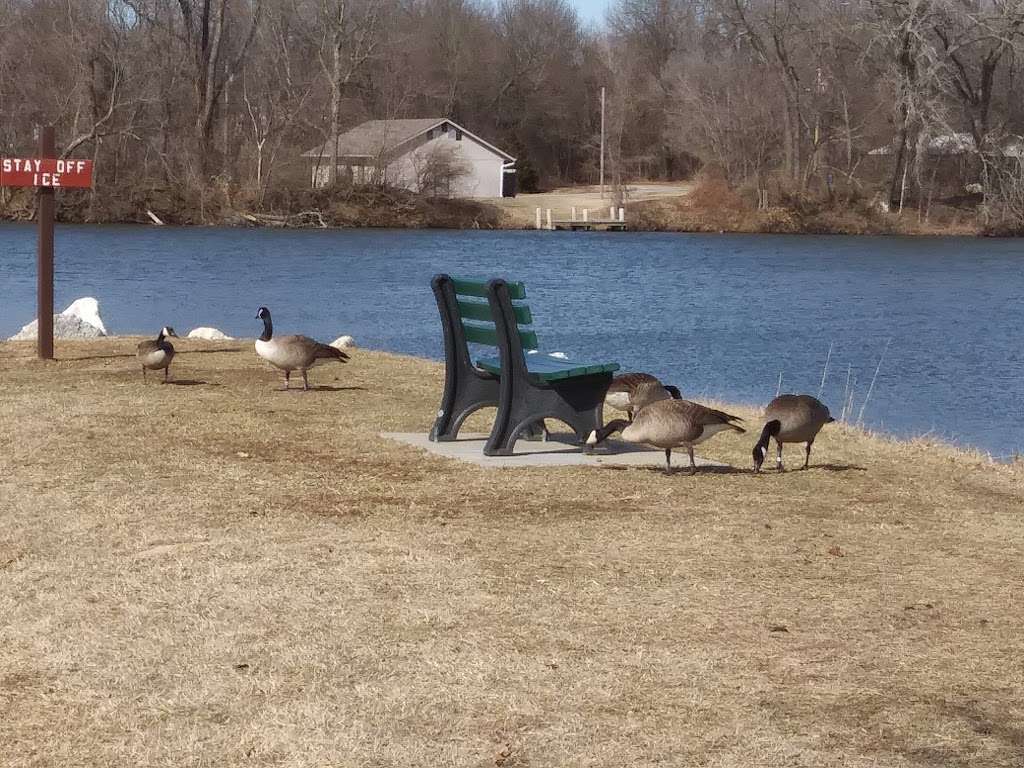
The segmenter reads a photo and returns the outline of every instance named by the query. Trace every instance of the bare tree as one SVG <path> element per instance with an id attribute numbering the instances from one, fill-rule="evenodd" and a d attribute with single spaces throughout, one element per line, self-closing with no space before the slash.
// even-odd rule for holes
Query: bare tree
<path id="1" fill-rule="evenodd" d="M 328 140 L 330 144 L 328 181 L 331 185 L 337 180 L 338 157 L 337 137 L 340 133 L 342 121 L 341 107 L 346 87 L 376 52 L 380 43 L 378 36 L 381 22 L 382 5 L 380 0 L 319 0 L 317 27 L 320 33 L 318 59 L 328 82 L 330 101 Z"/>
<path id="2" fill-rule="evenodd" d="M 468 164 L 458 155 L 453 147 L 441 145 L 431 147 L 421 152 L 413 152 L 412 159 L 416 188 L 419 193 L 432 197 L 451 197 L 456 194 L 459 184 L 471 172 Z"/>
<path id="3" fill-rule="evenodd" d="M 242 25 L 231 13 L 235 9 L 229 0 L 177 0 L 180 11 L 186 46 L 192 56 L 195 79 L 196 108 L 195 113 L 195 134 L 199 144 L 200 169 L 205 174 L 211 163 L 210 153 L 215 111 L 229 80 L 237 75 L 255 34 L 261 14 L 262 0 L 250 0 L 245 30 L 236 45 L 232 46 L 231 32 Z M 236 6 L 241 7 L 247 3 L 239 1 Z"/>
<path id="4" fill-rule="evenodd" d="M 1024 17 L 1024 7 L 1018 2 L 1004 2 L 1000 0 L 972 3 L 946 1 L 936 4 L 933 28 L 947 63 L 948 74 L 945 83 L 951 94 L 962 103 L 965 118 L 979 152 L 985 150 L 991 127 L 991 108 L 995 91 L 996 77 L 1001 64 L 1020 42 Z"/>
<path id="5" fill-rule="evenodd" d="M 1019 97 L 1024 4 L 1010 0 L 612 0 L 605 29 L 584 28 L 566 0 L 0 0 L 0 150 L 13 153 L 32 151 L 35 125 L 54 122 L 66 154 L 91 153 L 97 164 L 96 216 L 105 202 L 159 200 L 184 208 L 183 220 L 203 220 L 212 200 L 236 194 L 238 180 L 251 185 L 254 202 L 280 187 L 310 184 L 302 153 L 319 144 L 332 181 L 338 170 L 337 134 L 366 119 L 449 116 L 517 157 L 521 187 L 597 181 L 601 87 L 608 91 L 609 174 L 620 186 L 633 177 L 678 178 L 701 163 L 719 166 L 731 185 L 786 186 L 808 201 L 817 189 L 832 194 L 833 173 L 851 188 L 883 188 L 893 203 L 928 200 L 943 186 L 939 170 L 961 187 L 982 181 L 992 211 L 1010 164 L 1006 148 L 1024 133 L 1024 108 Z M 955 157 L 943 153 L 949 145 L 963 145 Z"/>
<path id="6" fill-rule="evenodd" d="M 303 49 L 306 40 L 295 25 L 294 17 L 286 7 L 271 8 L 257 35 L 256 46 L 261 55 L 246 66 L 242 76 L 242 95 L 255 152 L 253 177 L 257 204 L 261 205 L 280 149 L 289 135 L 300 122 L 317 82 L 313 72 L 300 66 L 297 52 Z"/>
<path id="7" fill-rule="evenodd" d="M 732 5 L 726 15 L 736 27 L 737 31 L 765 65 L 775 73 L 784 93 L 783 128 L 784 172 L 790 180 L 801 181 L 802 148 L 801 137 L 805 122 L 803 99 L 808 85 L 799 65 L 807 60 L 800 52 L 801 39 L 806 33 L 814 12 L 810 0 L 774 0 L 768 3 L 757 0 L 731 0 Z"/>

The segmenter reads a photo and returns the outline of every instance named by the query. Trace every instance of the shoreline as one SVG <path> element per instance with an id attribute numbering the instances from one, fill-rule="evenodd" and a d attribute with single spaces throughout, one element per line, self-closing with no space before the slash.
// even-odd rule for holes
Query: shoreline
<path id="1" fill-rule="evenodd" d="M 179 229 L 227 229 L 286 232 L 338 232 L 358 230 L 373 231 L 426 231 L 511 233 L 516 232 L 542 232 L 555 235 L 598 235 L 614 237 L 624 234 L 657 234 L 723 236 L 736 235 L 770 237 L 780 236 L 805 237 L 846 237 L 869 238 L 901 237 L 919 239 L 950 238 L 981 239 L 1017 239 L 1024 235 L 955 229 L 948 231 L 902 231 L 898 230 L 858 232 L 841 230 L 827 231 L 810 230 L 796 231 L 738 229 L 734 230 L 687 228 L 659 228 L 627 229 L 622 232 L 593 232 L 589 233 L 553 232 L 529 226 L 476 227 L 424 226 L 359 226 L 345 225 L 327 226 L 263 227 L 226 221 L 218 223 L 177 223 L 156 225 L 151 222 L 133 220 L 94 222 L 57 220 L 56 226 L 91 227 L 128 227 L 172 231 Z M 0 217 L 0 225 L 36 227 L 35 221 Z"/>
<path id="2" fill-rule="evenodd" d="M 1012 452 L 1004 456 L 997 456 L 985 448 L 933 436 L 930 431 L 918 434 L 899 434 L 854 423 L 836 420 L 837 425 L 864 438 L 896 446 L 917 446 L 929 449 L 938 449 L 955 455 L 998 465 L 1012 466 L 1019 463 L 1024 465 L 1024 453 Z M 172 341 L 180 355 L 207 349 L 214 351 L 226 348 L 239 348 L 243 351 L 251 351 L 256 337 L 234 337 L 229 340 L 216 341 L 183 336 Z M 693 396 L 697 402 L 722 410 L 761 414 L 767 403 L 756 403 L 740 400 L 728 400 L 715 395 L 701 394 Z M 144 334 L 120 333 L 89 339 L 55 339 L 55 346 L 65 345 L 72 346 L 98 344 L 134 344 L 152 337 Z M 353 349 L 358 354 L 366 352 L 408 361 L 412 363 L 436 366 L 443 371 L 444 360 L 373 348 L 358 346 Z M 27 353 L 34 356 L 35 342 L 0 339 L 0 361 L 5 347 L 17 351 L 23 356 Z M 58 357 L 53 363 L 69 362 L 79 358 L 69 358 L 65 361 Z M 560 429 L 569 429 L 566 425 L 557 422 Z M 605 412 L 605 421 L 610 420 L 609 413 Z"/>
<path id="3" fill-rule="evenodd" d="M 58 223 L 123 225 L 233 227 L 251 229 L 430 229 L 524 231 L 535 230 L 534 207 L 550 210 L 567 219 L 573 206 L 597 210 L 609 201 L 598 197 L 594 187 L 584 185 L 496 200 L 423 197 L 403 189 L 362 188 L 333 191 L 322 189 L 277 189 L 264 204 L 247 206 L 244 200 L 228 197 L 199 204 L 165 189 L 129 204 L 112 199 L 96 202 L 86 195 L 66 190 L 57 209 Z M 639 181 L 629 186 L 635 196 L 624 201 L 629 232 L 828 235 L 981 236 L 1015 237 L 1021 234 L 999 226 L 986 226 L 978 221 L 976 209 L 937 203 L 926 219 L 910 207 L 902 213 L 885 212 L 861 199 L 828 202 L 811 198 L 759 210 L 750 207 L 745 197 L 714 179 L 659 184 Z M 34 213 L 32 198 L 15 195 L 0 211 L 0 221 L 29 223 Z"/>

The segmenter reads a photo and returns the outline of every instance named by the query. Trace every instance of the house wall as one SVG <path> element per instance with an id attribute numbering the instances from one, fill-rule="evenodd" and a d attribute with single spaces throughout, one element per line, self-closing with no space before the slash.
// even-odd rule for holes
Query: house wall
<path id="1" fill-rule="evenodd" d="M 504 159 L 466 135 L 457 141 L 455 128 L 450 125 L 447 133 L 441 133 L 435 128 L 435 138 L 424 140 L 389 166 L 388 175 L 393 184 L 417 191 L 418 174 L 417 169 L 422 167 L 427 154 L 437 150 L 451 150 L 454 158 L 465 166 L 467 173 L 459 178 L 452 192 L 452 197 L 467 198 L 491 198 L 502 197 L 502 170 Z"/>
<path id="2" fill-rule="evenodd" d="M 345 165 L 339 164 L 338 169 L 338 181 L 348 180 L 360 184 L 372 182 L 374 175 L 374 170 L 373 166 Z M 313 188 L 319 188 L 327 185 L 329 178 L 329 169 L 330 165 L 329 161 L 318 165 L 314 163 L 311 166 L 311 181 Z"/>
<path id="3" fill-rule="evenodd" d="M 453 158 L 465 165 L 467 173 L 458 179 L 451 193 L 452 197 L 500 198 L 502 194 L 502 170 L 504 159 L 465 134 L 457 141 L 455 127 L 449 124 L 447 133 L 442 133 L 439 128 L 434 129 L 434 137 L 430 138 L 425 134 L 414 142 L 404 154 L 386 167 L 385 180 L 389 185 L 418 192 L 419 172 L 429 154 L 440 149 L 452 150 Z M 329 162 L 318 168 L 314 165 L 311 171 L 311 180 L 314 187 L 322 186 L 327 182 Z M 360 180 L 359 168 L 352 168 L 355 182 Z M 348 168 L 339 167 L 339 177 L 348 173 Z M 367 174 L 366 181 L 371 179 L 373 174 Z"/>

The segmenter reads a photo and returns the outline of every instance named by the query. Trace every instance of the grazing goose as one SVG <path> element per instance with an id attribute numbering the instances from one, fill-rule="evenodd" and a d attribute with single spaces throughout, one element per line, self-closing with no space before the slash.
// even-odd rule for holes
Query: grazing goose
<path id="1" fill-rule="evenodd" d="M 145 382 L 147 369 L 158 370 L 162 368 L 164 372 L 164 382 L 168 380 L 169 367 L 175 354 L 175 350 L 172 344 L 165 337 L 178 337 L 176 333 L 172 327 L 167 326 L 162 328 L 156 339 L 148 340 L 139 343 L 137 349 L 137 357 L 142 367 L 143 377 Z"/>
<path id="2" fill-rule="evenodd" d="M 806 455 L 804 469 L 808 468 L 811 448 L 818 433 L 825 424 L 834 422 L 827 407 L 814 397 L 807 395 L 782 394 L 771 401 L 765 411 L 765 423 L 759 440 L 753 449 L 754 469 L 758 473 L 767 454 L 767 450 L 770 439 L 774 438 L 777 444 L 777 467 L 779 471 L 784 471 L 782 457 L 783 443 L 806 443 Z"/>
<path id="3" fill-rule="evenodd" d="M 605 403 L 616 410 L 627 412 L 628 420 L 632 421 L 634 414 L 639 408 L 635 401 L 638 389 L 646 388 L 649 396 L 648 403 L 661 399 L 681 399 L 681 394 L 678 388 L 672 385 L 663 385 L 655 376 L 645 373 L 625 373 L 617 376 L 613 379 L 607 391 Z"/>
<path id="4" fill-rule="evenodd" d="M 341 350 L 321 343 L 302 335 L 291 335 L 274 337 L 270 311 L 265 307 L 260 307 L 256 317 L 264 322 L 264 332 L 255 343 L 256 352 L 262 358 L 284 372 L 285 390 L 289 389 L 290 373 L 294 370 L 300 370 L 305 390 L 309 389 L 307 370 L 323 360 L 337 360 L 343 363 L 348 361 L 349 356 Z"/>
<path id="5" fill-rule="evenodd" d="M 613 420 L 600 429 L 592 432 L 587 441 L 588 446 L 597 445 L 615 431 L 621 431 L 622 438 L 629 442 L 652 445 L 664 449 L 666 458 L 666 473 L 671 473 L 671 450 L 677 447 L 686 447 L 690 460 L 691 474 L 696 472 L 693 447 L 709 439 L 720 431 L 729 430 L 744 433 L 744 429 L 735 423 L 743 420 L 738 417 L 685 400 L 663 399 L 643 405 L 638 409 L 632 422 L 621 419 Z"/>

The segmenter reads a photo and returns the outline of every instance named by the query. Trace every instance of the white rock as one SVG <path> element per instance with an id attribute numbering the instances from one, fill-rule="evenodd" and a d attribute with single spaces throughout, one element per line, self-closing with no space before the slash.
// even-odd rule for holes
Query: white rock
<path id="1" fill-rule="evenodd" d="M 228 336 L 218 329 L 210 327 L 197 327 L 188 332 L 187 337 L 208 340 L 233 340 L 234 337 Z"/>
<path id="2" fill-rule="evenodd" d="M 328 345 L 340 349 L 348 349 L 357 347 L 356 343 L 353 337 L 348 335 L 344 335 L 339 337 Z"/>
<path id="3" fill-rule="evenodd" d="M 97 328 L 83 321 L 78 316 L 54 315 L 54 324 L 53 329 L 55 338 L 66 339 L 85 339 L 98 338 L 105 335 Z M 12 341 L 21 341 L 36 340 L 38 336 L 38 321 L 34 320 L 25 326 L 16 334 L 9 339 Z"/>
<path id="4" fill-rule="evenodd" d="M 64 310 L 61 314 L 65 316 L 73 316 L 77 317 L 86 323 L 98 329 L 104 337 L 109 334 L 100 315 L 99 301 L 92 297 L 84 297 L 76 300 Z"/>
<path id="5" fill-rule="evenodd" d="M 64 339 L 83 339 L 98 338 L 107 335 L 107 330 L 99 313 L 99 303 L 95 298 L 85 297 L 75 301 L 61 313 L 54 316 L 54 337 Z M 38 336 L 38 320 L 34 320 L 9 339 L 13 341 L 35 340 Z"/>

